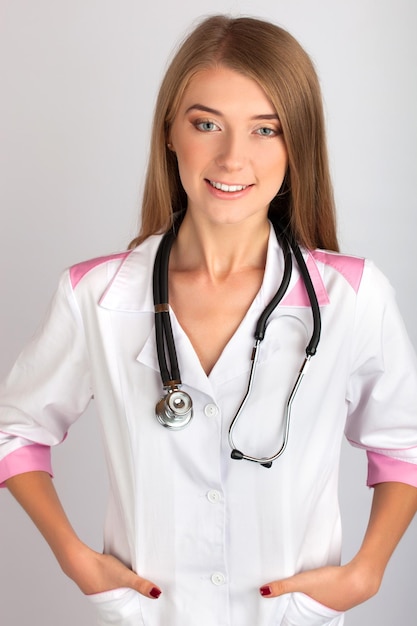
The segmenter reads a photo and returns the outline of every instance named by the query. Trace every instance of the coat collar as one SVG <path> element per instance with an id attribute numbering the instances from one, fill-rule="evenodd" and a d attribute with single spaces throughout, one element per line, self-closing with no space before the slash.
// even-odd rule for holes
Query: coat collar
<path id="1" fill-rule="evenodd" d="M 162 235 L 154 235 L 147 239 L 124 259 L 117 272 L 111 280 L 99 301 L 101 307 L 110 310 L 139 313 L 153 311 L 154 307 L 153 302 L 152 281 L 154 260 Z M 264 308 L 273 297 L 278 287 L 277 277 L 282 276 L 283 266 L 283 258 L 272 227 L 269 238 L 268 251 L 264 279 L 261 289 L 255 301 L 259 308 Z M 303 308 L 310 306 L 305 287 L 297 266 L 294 261 L 292 275 L 287 292 L 280 306 Z M 328 295 L 321 274 L 318 263 L 312 253 L 304 251 L 304 256 L 317 296 L 319 305 L 323 306 L 329 303 Z"/>
<path id="2" fill-rule="evenodd" d="M 196 388 L 213 399 L 216 385 L 223 385 L 239 376 L 247 374 L 250 367 L 250 356 L 254 340 L 255 325 L 260 315 L 277 291 L 280 278 L 283 273 L 284 259 L 272 228 L 271 228 L 264 279 L 261 288 L 247 313 L 208 377 L 206 375 L 190 342 L 171 311 L 171 316 L 182 380 L 186 389 Z M 101 308 L 121 312 L 154 314 L 152 281 L 154 260 L 162 235 L 158 235 L 149 238 L 129 254 L 123 261 L 108 285 L 99 302 Z M 295 261 L 288 291 L 278 309 L 286 315 L 304 317 L 306 309 L 310 304 Z M 159 371 L 159 367 L 155 348 L 154 326 L 147 335 L 136 358 L 138 362 Z M 306 251 L 305 256 L 320 305 L 327 304 L 328 298 L 321 276 L 314 258 Z M 269 341 L 263 351 L 263 359 L 270 358 L 277 346 Z"/>
<path id="3" fill-rule="evenodd" d="M 102 308 L 115 311 L 139 313 L 154 310 L 152 285 L 153 267 L 156 254 L 162 235 L 155 235 L 150 237 L 132 251 L 123 261 L 98 302 Z"/>

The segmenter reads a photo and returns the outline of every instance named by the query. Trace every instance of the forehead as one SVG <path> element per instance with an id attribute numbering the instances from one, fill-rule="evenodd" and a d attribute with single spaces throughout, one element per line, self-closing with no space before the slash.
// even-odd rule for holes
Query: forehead
<path id="1" fill-rule="evenodd" d="M 268 114 L 275 113 L 275 108 L 262 87 L 253 79 L 235 70 L 222 66 L 210 68 L 197 72 L 190 80 L 179 103 L 179 111 L 183 112 L 197 103 L 226 113 L 229 108 L 239 108 L 242 113 L 258 114 L 263 113 Z"/>

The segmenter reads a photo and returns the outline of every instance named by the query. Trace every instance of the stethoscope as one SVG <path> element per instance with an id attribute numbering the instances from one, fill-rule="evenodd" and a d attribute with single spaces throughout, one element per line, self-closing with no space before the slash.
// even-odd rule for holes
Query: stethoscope
<path id="1" fill-rule="evenodd" d="M 295 397 L 312 358 L 315 355 L 320 338 L 321 326 L 321 318 L 317 298 L 309 272 L 300 249 L 292 236 L 288 235 L 277 221 L 273 219 L 273 225 L 277 239 L 281 246 L 284 257 L 284 269 L 282 281 L 275 295 L 259 317 L 254 334 L 255 342 L 252 350 L 251 361 L 252 361 L 246 393 L 229 427 L 228 439 L 231 450 L 231 458 L 238 460 L 245 459 L 269 468 L 285 451 L 288 441 L 292 407 Z M 292 260 L 291 249 L 297 262 L 310 302 L 313 318 L 313 332 L 305 351 L 306 355 L 297 376 L 287 401 L 284 414 L 282 445 L 272 457 L 257 458 L 243 453 L 236 446 L 233 439 L 233 432 L 250 395 L 253 385 L 260 346 L 264 338 L 268 319 L 286 293 L 292 275 Z M 153 275 L 153 288 L 155 312 L 155 326 L 157 354 L 163 387 L 165 394 L 156 405 L 156 417 L 163 426 L 174 431 L 183 429 L 189 424 L 193 415 L 192 399 L 189 394 L 181 390 L 182 385 L 169 312 L 168 287 L 168 268 L 170 251 L 183 216 L 181 214 L 172 227 L 162 238 L 155 259 Z M 168 354 L 169 366 L 167 361 L 166 350 Z"/>

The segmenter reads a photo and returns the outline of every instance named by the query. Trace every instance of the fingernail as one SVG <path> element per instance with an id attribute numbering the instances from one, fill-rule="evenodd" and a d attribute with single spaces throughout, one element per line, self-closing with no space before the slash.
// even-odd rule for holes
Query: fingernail
<path id="1" fill-rule="evenodd" d="M 158 599 L 161 594 L 161 590 L 155 587 L 153 587 L 149 593 L 152 598 Z"/>
<path id="2" fill-rule="evenodd" d="M 271 595 L 272 591 L 271 587 L 269 585 L 265 585 L 260 588 L 260 594 L 263 596 L 267 596 Z"/>

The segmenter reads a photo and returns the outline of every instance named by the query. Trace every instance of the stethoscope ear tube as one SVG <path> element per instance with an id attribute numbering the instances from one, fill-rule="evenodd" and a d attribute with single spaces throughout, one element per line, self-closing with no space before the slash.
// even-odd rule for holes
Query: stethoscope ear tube
<path id="1" fill-rule="evenodd" d="M 280 286 L 276 294 L 261 316 L 256 327 L 254 348 L 252 354 L 252 362 L 247 389 L 244 397 L 229 427 L 229 444 L 232 449 L 231 458 L 237 460 L 246 460 L 258 463 L 264 467 L 270 468 L 273 462 L 279 458 L 286 449 L 288 441 L 292 407 L 293 402 L 311 359 L 315 355 L 320 338 L 321 330 L 321 315 L 316 295 L 306 263 L 299 247 L 289 232 L 278 220 L 274 219 L 272 222 L 278 241 L 280 241 L 284 256 L 284 275 Z M 267 319 L 281 300 L 287 289 L 290 281 L 292 269 L 291 256 L 291 249 L 294 255 L 308 295 L 313 315 L 313 332 L 306 349 L 306 356 L 300 369 L 293 387 L 290 393 L 286 404 L 283 423 L 285 428 L 281 448 L 272 457 L 260 458 L 254 457 L 245 454 L 236 448 L 233 438 L 233 432 L 252 389 L 260 344 L 264 337 Z"/>
<path id="2" fill-rule="evenodd" d="M 284 452 L 288 443 L 292 406 L 295 397 L 306 371 L 312 355 L 308 355 L 305 359 L 301 367 L 294 385 L 288 398 L 285 410 L 284 419 L 284 433 L 282 443 L 280 448 L 272 457 L 259 458 L 246 455 L 234 447 L 234 444 L 232 436 L 236 421 L 241 411 L 242 405 L 231 424 L 229 430 L 229 443 L 232 448 L 231 458 L 237 460 L 246 460 L 255 462 L 266 468 L 271 468 L 274 461 L 278 459 Z M 254 365 L 250 375 L 253 381 L 254 375 Z"/>

